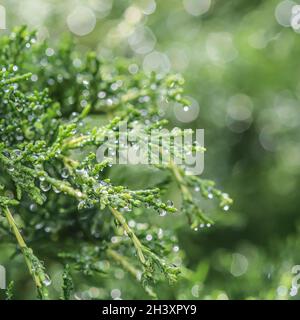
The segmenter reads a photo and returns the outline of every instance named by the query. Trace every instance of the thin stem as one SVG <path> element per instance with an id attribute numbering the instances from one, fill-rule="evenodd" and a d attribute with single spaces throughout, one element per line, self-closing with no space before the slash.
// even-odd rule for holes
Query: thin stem
<path id="1" fill-rule="evenodd" d="M 137 252 L 137 254 L 142 264 L 146 264 L 146 260 L 145 257 L 143 253 L 143 248 L 144 248 L 140 241 L 135 234 L 128 225 L 125 218 L 124 218 L 122 214 L 119 213 L 119 211 L 111 207 L 109 207 L 109 209 L 117 221 L 119 222 L 123 229 L 125 231 L 132 241 L 135 248 Z M 79 163 L 77 161 L 67 158 L 69 157 L 63 157 L 65 163 L 66 163 L 73 168 L 78 166 Z M 86 197 L 87 196 L 83 193 L 82 192 L 82 197 Z"/>
<path id="2" fill-rule="evenodd" d="M 173 161 L 170 161 L 169 167 L 173 173 L 174 176 L 178 185 L 182 192 L 183 196 L 183 198 L 190 202 L 194 201 L 191 193 L 186 184 L 186 183 L 183 178 L 179 168 L 178 167 Z M 186 215 L 187 215 L 188 222 L 191 224 L 192 219 L 190 214 L 187 211 Z"/>
<path id="3" fill-rule="evenodd" d="M 125 257 L 121 255 L 116 251 L 111 249 L 107 249 L 107 255 L 113 259 L 118 263 L 126 270 L 136 278 L 138 278 L 139 274 L 139 270 L 137 270 L 134 266 L 129 263 Z"/>
<path id="4" fill-rule="evenodd" d="M 36 286 L 39 290 L 43 286 L 41 281 L 37 275 L 33 272 L 33 267 L 31 262 L 26 255 L 25 251 L 29 249 L 24 240 L 20 232 L 12 215 L 8 207 L 5 207 L 4 210 L 5 215 L 8 222 L 15 236 L 19 246 L 23 254 L 26 263 L 30 273 L 32 276 Z"/>
<path id="5" fill-rule="evenodd" d="M 171 161 L 170 167 L 173 172 L 174 176 L 186 199 L 192 201 L 192 196 L 182 176 L 182 175 L 179 170 L 178 166 L 177 166 L 172 162 Z"/>
<path id="6" fill-rule="evenodd" d="M 132 241 L 137 252 L 139 258 L 142 264 L 146 264 L 146 260 L 143 253 L 143 246 L 140 241 L 136 236 L 135 234 L 128 225 L 125 218 L 115 209 L 111 207 L 110 206 L 110 210 L 115 218 L 120 224 L 126 233 L 130 238 Z"/>
<path id="7" fill-rule="evenodd" d="M 20 81 L 24 79 L 28 79 L 32 74 L 33 73 L 27 73 L 25 74 L 16 76 L 8 79 L 1 83 L 0 87 L 4 86 L 5 85 L 15 83 Z"/>

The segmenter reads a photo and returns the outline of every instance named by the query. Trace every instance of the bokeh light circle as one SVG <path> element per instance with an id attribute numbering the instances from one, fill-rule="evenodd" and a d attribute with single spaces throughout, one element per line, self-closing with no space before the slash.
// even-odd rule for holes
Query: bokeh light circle
<path id="1" fill-rule="evenodd" d="M 278 23 L 283 26 L 285 27 L 289 27 L 291 25 L 292 9 L 296 4 L 295 2 L 289 0 L 285 0 L 285 1 L 280 2 L 277 6 L 275 10 L 275 17 Z"/>
<path id="2" fill-rule="evenodd" d="M 141 26 L 138 26 L 134 31 L 128 38 L 128 42 L 130 46 L 133 51 L 139 54 L 146 54 L 150 52 L 154 49 L 156 43 L 156 39 L 153 33 L 149 28 Z"/>
<path id="3" fill-rule="evenodd" d="M 183 0 L 183 5 L 186 11 L 190 14 L 194 16 L 199 16 L 207 12 L 210 8 L 211 4 L 211 0 Z"/>
<path id="4" fill-rule="evenodd" d="M 184 123 L 192 122 L 192 121 L 196 120 L 199 114 L 200 106 L 199 108 L 199 103 L 194 99 L 190 97 L 187 97 L 187 99 L 192 103 L 189 105 L 185 106 L 179 103 L 175 103 L 174 108 L 174 114 L 177 120 Z"/>
<path id="5" fill-rule="evenodd" d="M 218 65 L 222 65 L 227 63 L 233 60 L 238 56 L 238 52 L 234 45 L 233 38 L 231 34 L 227 32 L 219 32 L 215 33 L 210 33 L 207 39 L 206 44 L 206 49 L 208 58 L 213 62 L 211 63 Z"/>
<path id="6" fill-rule="evenodd" d="M 163 75 L 169 72 L 170 70 L 171 65 L 168 57 L 166 54 L 156 51 L 154 51 L 145 56 L 143 63 L 143 69 L 146 74 L 151 74 L 149 73 L 154 72 L 160 75 Z"/>
<path id="7" fill-rule="evenodd" d="M 71 32 L 79 36 L 84 36 L 92 32 L 94 29 L 96 25 L 96 17 L 94 13 L 90 8 L 83 6 L 78 6 L 68 15 L 67 20 L 67 24 Z"/>

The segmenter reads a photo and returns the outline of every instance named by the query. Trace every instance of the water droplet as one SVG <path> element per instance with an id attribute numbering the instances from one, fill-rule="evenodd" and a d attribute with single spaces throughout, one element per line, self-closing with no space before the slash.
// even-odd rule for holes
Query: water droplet
<path id="1" fill-rule="evenodd" d="M 59 192 L 60 194 L 61 190 L 55 187 L 53 187 L 53 191 L 58 194 Z"/>
<path id="2" fill-rule="evenodd" d="M 160 212 L 160 216 L 165 216 L 167 212 L 165 211 L 167 210 L 161 210 Z"/>
<path id="3" fill-rule="evenodd" d="M 69 177 L 69 173 L 67 169 L 64 168 L 61 172 L 61 174 L 62 178 L 67 179 Z"/>
<path id="4" fill-rule="evenodd" d="M 130 220 L 128 223 L 128 225 L 132 228 L 134 228 L 136 226 L 136 222 L 134 220 Z"/>
<path id="5" fill-rule="evenodd" d="M 31 81 L 36 82 L 38 80 L 38 76 L 34 74 L 31 76 Z"/>
<path id="6" fill-rule="evenodd" d="M 117 83 L 113 83 L 112 85 L 111 83 L 111 89 L 114 91 L 116 91 L 118 88 L 119 87 Z"/>
<path id="7" fill-rule="evenodd" d="M 49 55 L 49 57 L 54 55 L 55 53 L 55 51 L 51 48 L 47 48 L 45 52 L 48 57 Z"/>
<path id="8" fill-rule="evenodd" d="M 158 231 L 158 237 L 160 240 L 163 236 L 163 230 L 160 228 Z"/>
<path id="9" fill-rule="evenodd" d="M 47 233 L 51 232 L 52 228 L 51 230 L 51 227 L 47 226 L 49 227 L 45 227 L 45 232 Z"/>
<path id="10" fill-rule="evenodd" d="M 45 275 L 45 279 L 43 280 L 43 284 L 46 286 L 50 286 L 52 282 L 49 276 L 47 275 Z"/>
<path id="11" fill-rule="evenodd" d="M 34 203 L 32 203 L 32 205 L 31 203 L 29 207 L 30 211 L 35 212 L 37 209 L 37 205 Z"/>
<path id="12" fill-rule="evenodd" d="M 6 158 L 10 158 L 10 153 L 7 151 L 3 151 L 2 153 Z"/>
<path id="13" fill-rule="evenodd" d="M 51 188 L 51 184 L 50 184 L 46 181 L 45 180 L 40 182 L 40 187 L 42 191 L 46 192 L 50 190 Z"/>
<path id="14" fill-rule="evenodd" d="M 39 230 L 43 228 L 44 224 L 42 223 L 40 223 L 36 225 L 35 228 L 37 230 Z"/>
<path id="15" fill-rule="evenodd" d="M 106 100 L 107 107 L 108 106 L 112 106 L 113 104 L 113 100 L 109 98 L 109 99 Z"/>
<path id="16" fill-rule="evenodd" d="M 147 242 L 148 241 L 151 241 L 153 238 L 151 234 L 148 234 L 146 237 Z"/>
<path id="17" fill-rule="evenodd" d="M 87 171 L 84 169 L 76 169 L 76 173 L 83 176 L 83 177 L 87 177 L 88 175 Z"/>
<path id="18" fill-rule="evenodd" d="M 178 252 L 179 250 L 179 246 L 174 246 L 173 249 L 174 252 Z"/>
<path id="19" fill-rule="evenodd" d="M 99 99 L 102 99 L 106 97 L 106 93 L 104 91 L 100 91 L 97 96 L 98 96 Z"/>
<path id="20" fill-rule="evenodd" d="M 167 204 L 169 207 L 173 207 L 174 205 L 173 201 L 169 200 L 168 199 Z"/>
<path id="21" fill-rule="evenodd" d="M 15 156 L 18 157 L 21 155 L 21 151 L 19 149 L 15 149 L 14 152 Z"/>
<path id="22" fill-rule="evenodd" d="M 24 140 L 24 136 L 22 135 L 17 135 L 16 138 L 17 141 L 21 141 Z"/>
<path id="23" fill-rule="evenodd" d="M 121 291 L 118 289 L 113 289 L 111 292 L 111 297 L 115 300 L 120 299 L 121 295 Z"/>

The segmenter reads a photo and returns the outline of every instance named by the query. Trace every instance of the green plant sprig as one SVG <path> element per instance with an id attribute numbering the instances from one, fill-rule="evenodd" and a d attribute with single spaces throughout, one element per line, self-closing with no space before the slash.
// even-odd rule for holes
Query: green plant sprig
<path id="1" fill-rule="evenodd" d="M 16 29 L 10 36 L 0 38 L 0 211 L 2 227 L 0 233 L 6 243 L 11 243 L 10 233 L 14 235 L 35 284 L 40 299 L 51 298 L 48 291 L 51 281 L 46 272 L 44 264 L 32 251 L 48 259 L 61 262 L 65 267 L 63 275 L 62 299 L 71 299 L 75 286 L 71 274 L 74 270 L 88 276 L 100 270 L 95 264 L 107 258 L 138 279 L 151 297 L 156 298 L 154 284 L 162 279 L 161 275 L 171 283 L 177 280 L 180 268 L 172 263 L 174 253 L 172 249 L 177 240 L 172 234 L 173 230 L 164 230 L 148 223 L 135 228 L 136 220 L 147 221 L 153 212 L 174 214 L 177 210 L 171 202 L 163 202 L 161 198 L 162 192 L 167 189 L 169 181 L 149 187 L 134 190 L 123 184 L 113 184 L 109 176 L 111 164 L 109 158 L 98 162 L 95 155 L 97 148 L 108 142 L 107 138 L 112 130 L 118 138 L 117 127 L 125 121 L 128 126 L 129 134 L 140 129 L 147 137 L 153 130 L 164 128 L 168 123 L 158 105 L 172 101 L 185 105 L 189 102 L 182 96 L 184 80 L 178 75 L 158 76 L 154 74 L 147 76 L 141 72 L 132 75 L 128 70 L 128 61 L 103 61 L 94 53 L 89 53 L 84 57 L 80 56 L 71 42 L 63 42 L 49 54 L 48 43 L 37 43 L 34 32 L 30 32 L 24 27 Z M 212 223 L 211 219 L 204 215 L 193 194 L 192 188 L 199 188 L 204 199 L 210 199 L 212 195 L 218 199 L 222 208 L 227 208 L 232 202 L 228 195 L 215 188 L 212 182 L 186 175 L 183 167 L 170 163 L 154 166 L 162 172 L 172 175 L 177 183 L 183 200 L 180 212 L 185 212 L 193 229 L 202 223 Z M 174 142 L 172 154 L 178 156 L 177 147 Z M 49 248 L 47 254 L 43 253 L 42 242 Z M 196 145 L 185 152 L 198 150 Z M 118 243 L 112 243 L 111 238 L 116 238 Z M 75 240 L 78 246 L 70 246 Z"/>

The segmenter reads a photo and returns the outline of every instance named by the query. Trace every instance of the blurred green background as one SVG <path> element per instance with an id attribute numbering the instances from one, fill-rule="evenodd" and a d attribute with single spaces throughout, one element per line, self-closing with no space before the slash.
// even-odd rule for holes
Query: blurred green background
<path id="1" fill-rule="evenodd" d="M 175 108 L 169 112 L 170 119 L 176 126 L 205 129 L 206 152 L 204 177 L 212 179 L 232 196 L 235 202 L 229 213 L 213 212 L 216 223 L 213 227 L 194 232 L 189 230 L 183 220 L 176 224 L 183 262 L 188 268 L 183 279 L 173 287 L 162 285 L 160 298 L 187 299 L 241 299 L 248 298 L 271 299 L 298 299 L 300 295 L 292 285 L 293 276 L 292 267 L 300 263 L 300 222 L 299 209 L 300 166 L 299 129 L 300 117 L 299 107 L 300 91 L 299 71 L 300 61 L 300 35 L 297 31 L 297 25 L 290 25 L 296 19 L 295 2 L 272 0 L 265 1 L 255 0 L 226 1 L 216 0 L 143 0 L 137 1 L 115 0 L 58 1 L 50 0 L 5 0 L 0 2 L 7 10 L 7 32 L 17 25 L 26 24 L 37 30 L 39 40 L 49 39 L 49 43 L 54 45 L 60 38 L 62 33 L 71 34 L 76 40 L 78 48 L 83 51 L 93 49 L 106 59 L 121 56 L 133 59 L 132 72 L 141 67 L 146 72 L 155 71 L 162 74 L 169 72 L 182 73 L 186 80 L 186 94 L 192 99 L 193 106 L 186 115 L 179 114 Z M 106 288 L 110 289 L 112 298 L 119 289 L 123 299 L 147 297 L 126 275 L 120 273 L 101 284 L 86 286 L 84 298 L 109 298 Z M 6 248 L 0 245 L 0 259 L 6 257 Z M 174 224 L 171 220 L 165 219 L 165 225 Z M 11 271 L 18 277 L 18 271 Z"/>

